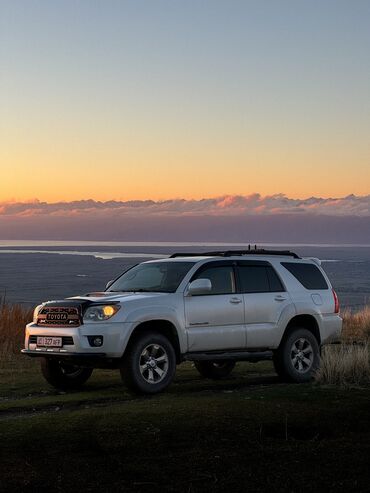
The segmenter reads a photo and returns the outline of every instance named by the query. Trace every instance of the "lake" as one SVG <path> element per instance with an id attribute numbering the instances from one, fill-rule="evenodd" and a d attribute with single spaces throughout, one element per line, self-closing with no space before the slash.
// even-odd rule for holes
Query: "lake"
<path id="1" fill-rule="evenodd" d="M 138 262 L 154 258 L 160 258 L 175 252 L 203 252 L 212 250 L 247 249 L 245 244 L 154 242 L 156 243 L 134 242 L 93 242 L 9 241 L 1 240 L 0 245 L 0 296 L 9 302 L 34 305 L 46 300 L 57 299 L 103 289 L 108 281 Z M 370 245 L 299 245 L 265 244 L 258 247 L 280 249 L 290 249 L 302 256 L 317 257 L 322 260 L 322 264 L 339 296 L 342 307 L 350 307 L 356 309 L 370 303 Z"/>

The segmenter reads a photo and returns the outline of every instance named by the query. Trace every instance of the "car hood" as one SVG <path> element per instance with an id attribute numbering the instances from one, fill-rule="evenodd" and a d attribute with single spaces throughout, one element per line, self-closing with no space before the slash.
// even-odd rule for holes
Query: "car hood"
<path id="1" fill-rule="evenodd" d="M 135 300 L 153 298 L 166 295 L 169 293 L 147 292 L 149 293 L 133 292 L 123 292 L 119 293 L 101 292 L 92 292 L 94 293 L 89 293 L 83 296 L 77 296 L 69 298 L 67 299 L 74 300 L 88 301 L 94 303 L 99 303 L 114 302 Z"/>

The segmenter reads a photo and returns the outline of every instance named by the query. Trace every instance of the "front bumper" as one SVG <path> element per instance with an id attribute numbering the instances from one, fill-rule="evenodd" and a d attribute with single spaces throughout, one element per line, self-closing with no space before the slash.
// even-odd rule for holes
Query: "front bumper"
<path id="1" fill-rule="evenodd" d="M 21 349 L 21 353 L 31 357 L 50 356 L 72 358 L 78 357 L 79 358 L 106 358 L 106 353 L 93 353 L 95 354 L 87 353 L 77 353 L 64 350 L 46 349 L 47 350 L 39 349 L 33 350 L 25 349 Z"/>
<path id="2" fill-rule="evenodd" d="M 42 349 L 32 350 L 24 349 L 20 352 L 25 355 L 34 358 L 41 357 L 45 357 L 49 359 L 57 359 L 70 364 L 88 368 L 94 368 L 115 369 L 120 367 L 122 363 L 121 358 L 108 358 L 106 353 L 97 353 L 93 354 L 89 353 L 79 353 L 68 351 L 64 352 L 58 351 L 40 350 Z"/>
<path id="3" fill-rule="evenodd" d="M 25 348 L 21 353 L 31 356 L 52 356 L 56 355 L 62 357 L 70 356 L 73 357 L 81 356 L 83 358 L 89 357 L 106 358 L 121 358 L 126 347 L 132 328 L 132 323 L 108 322 L 100 323 L 89 323 L 76 327 L 45 327 L 32 323 L 26 325 L 25 342 Z M 72 339 L 71 343 L 64 344 L 62 348 L 43 348 L 37 347 L 36 343 L 31 341 L 31 336 L 48 336 Z M 90 336 L 103 336 L 103 345 L 99 347 L 94 347 L 90 345 L 89 340 Z"/>

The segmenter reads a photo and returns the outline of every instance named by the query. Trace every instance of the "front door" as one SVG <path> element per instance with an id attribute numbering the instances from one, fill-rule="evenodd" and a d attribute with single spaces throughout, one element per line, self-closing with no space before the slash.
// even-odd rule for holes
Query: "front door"
<path id="1" fill-rule="evenodd" d="M 204 278 L 211 280 L 212 288 L 210 293 L 202 295 L 185 296 L 185 317 L 189 352 L 245 348 L 246 340 L 244 321 L 244 304 L 242 295 L 236 293 L 235 273 L 233 262 L 212 262 L 202 266 L 197 273 L 193 276 L 192 280 Z"/>

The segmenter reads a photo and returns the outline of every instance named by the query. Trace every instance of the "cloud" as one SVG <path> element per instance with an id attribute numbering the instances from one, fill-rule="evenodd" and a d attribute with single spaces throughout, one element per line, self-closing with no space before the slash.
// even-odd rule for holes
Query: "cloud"
<path id="1" fill-rule="evenodd" d="M 277 194 L 269 196 L 262 196 L 258 193 L 244 196 L 240 195 L 229 195 L 213 198 L 197 200 L 174 199 L 161 201 L 145 200 L 119 201 L 106 201 L 82 200 L 78 201 L 49 203 L 36 200 L 29 202 L 6 202 L 0 203 L 0 216 L 7 216 L 24 218 L 41 216 L 58 217 L 120 217 L 151 216 L 168 217 L 177 216 L 190 217 L 213 216 L 257 216 L 293 214 L 325 215 L 342 217 L 351 216 L 370 217 L 370 195 L 364 196 L 349 195 L 341 198 L 328 198 L 312 197 L 305 199 L 296 199 L 290 198 L 283 194 Z"/>

